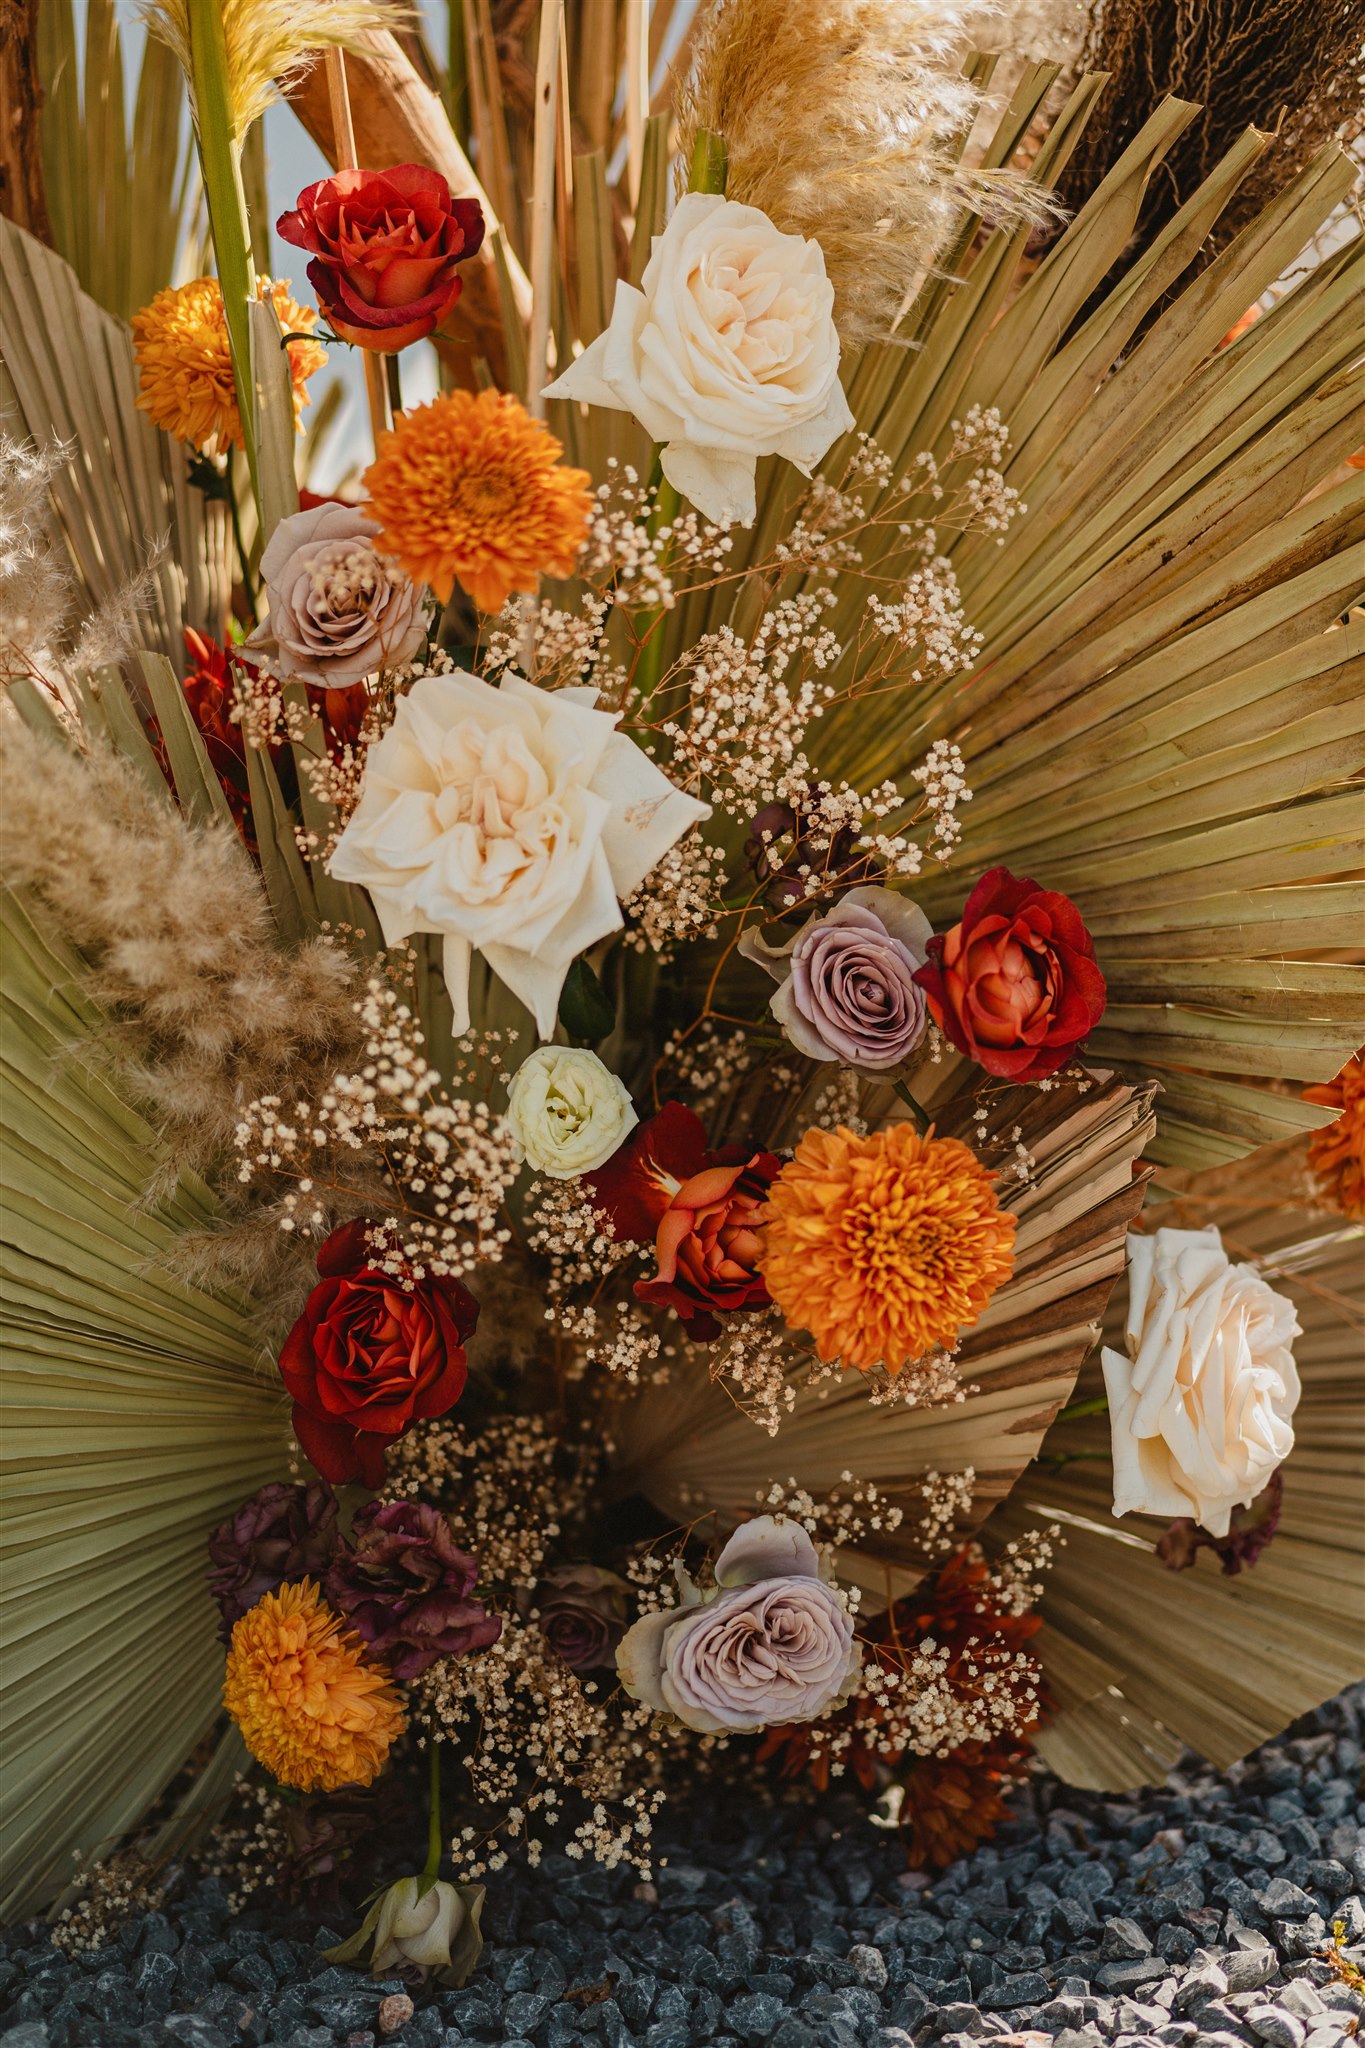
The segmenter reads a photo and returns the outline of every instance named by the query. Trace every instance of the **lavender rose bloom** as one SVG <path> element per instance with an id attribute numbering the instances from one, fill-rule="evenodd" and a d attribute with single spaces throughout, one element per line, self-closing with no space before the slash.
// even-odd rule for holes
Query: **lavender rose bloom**
<path id="1" fill-rule="evenodd" d="M 246 646 L 260 650 L 280 672 L 316 686 L 337 689 L 359 684 L 367 675 L 408 662 L 421 646 L 426 632 L 421 592 L 396 563 L 379 554 L 373 543 L 380 526 L 356 508 L 330 502 L 280 520 L 261 557 L 261 575 L 269 597 L 269 619 L 249 636 Z"/>
<path id="2" fill-rule="evenodd" d="M 463 1655 L 490 1645 L 501 1635 L 503 1622 L 472 1596 L 478 1573 L 477 1559 L 457 1548 L 448 1518 L 426 1503 L 403 1500 L 370 1502 L 355 1515 L 351 1547 L 339 1557 L 325 1577 L 325 1596 L 400 1681 L 410 1680 L 442 1658 Z"/>
<path id="3" fill-rule="evenodd" d="M 571 1669 L 584 1671 L 612 1664 L 625 1617 L 626 1582 L 614 1573 L 589 1564 L 567 1564 L 550 1569 L 545 1575 L 538 1598 L 541 1630 L 547 1642 Z"/>
<path id="4" fill-rule="evenodd" d="M 717 1591 L 705 1599 L 684 1575 L 682 1606 L 643 1616 L 624 1636 L 617 1653 L 618 1676 L 631 1698 L 700 1732 L 751 1732 L 768 1725 L 812 1720 L 850 1695 L 861 1664 L 848 1607 L 821 1577 L 817 1553 L 803 1527 L 787 1518 L 763 1516 L 741 1526 L 724 1547 L 716 1563 Z"/>
<path id="5" fill-rule="evenodd" d="M 220 1638 L 227 1643 L 235 1623 L 267 1593 L 307 1577 L 320 1578 L 338 1548 L 338 1505 L 330 1486 L 321 1481 L 306 1485 L 274 1482 L 265 1485 L 212 1532 L 207 1544 L 212 1567 L 207 1584 L 221 1611 Z"/>
<path id="6" fill-rule="evenodd" d="M 904 1066 L 924 1035 L 926 1019 L 925 997 L 912 978 L 925 961 L 932 927 L 917 907 L 889 889 L 871 886 L 851 890 L 827 913 L 810 921 L 783 947 L 771 947 L 755 932 L 741 938 L 740 951 L 764 967 L 780 983 L 769 1006 L 789 1040 L 811 1059 L 838 1062 L 863 1073 L 885 1076 Z"/>

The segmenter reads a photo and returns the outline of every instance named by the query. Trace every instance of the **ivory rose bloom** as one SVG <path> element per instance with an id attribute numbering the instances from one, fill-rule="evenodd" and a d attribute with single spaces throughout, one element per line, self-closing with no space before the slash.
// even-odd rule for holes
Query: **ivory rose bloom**
<path id="1" fill-rule="evenodd" d="M 712 195 L 689 193 L 681 199 L 663 235 L 655 237 L 640 289 L 619 282 L 610 324 L 546 393 L 631 412 L 662 447 L 662 474 L 710 520 L 721 525 L 755 520 L 755 463 L 762 454 L 784 456 L 806 474 L 854 421 L 839 381 L 839 342 L 832 316 L 833 292 L 818 243 L 780 231 L 763 211 Z"/>
<path id="2" fill-rule="evenodd" d="M 699 1732 L 752 1732 L 765 1726 L 811 1720 L 850 1694 L 861 1664 L 847 1605 L 821 1576 L 817 1552 L 802 1525 L 785 1517 L 762 1516 L 742 1525 L 724 1546 L 716 1562 L 716 1591 L 705 1598 L 681 1572 L 682 1605 L 643 1616 L 626 1634 L 617 1651 L 618 1676 L 629 1696 Z"/>
<path id="3" fill-rule="evenodd" d="M 680 792 L 634 743 L 616 731 L 617 716 L 594 709 L 596 692 L 587 688 L 543 690 L 512 674 L 497 688 L 463 671 L 422 677 L 398 703 L 393 723 L 367 755 L 362 796 L 331 857 L 330 872 L 369 891 L 388 946 L 421 931 L 441 935 L 456 1035 L 470 1028 L 468 985 L 472 953 L 477 947 L 493 971 L 533 1013 L 542 1039 L 551 1037 L 565 975 L 576 956 L 623 925 L 619 903 L 709 807 Z"/>
<path id="4" fill-rule="evenodd" d="M 573 1178 L 604 1164 L 639 1121 L 624 1084 L 591 1050 L 546 1046 L 532 1052 L 511 1082 L 507 1119 L 528 1163 L 538 1172 L 560 1179 Z"/>
<path id="5" fill-rule="evenodd" d="M 1126 1354 L 1106 1348 L 1101 1354 L 1111 1419 L 1115 1489 L 1114 1512 L 1191 1517 L 1216 1538 L 1227 1536 L 1233 1507 L 1251 1503 L 1294 1445 L 1291 1420 L 1301 1389 L 1290 1345 L 1300 1329 L 1291 1301 L 1272 1290 L 1251 1266 L 1231 1264 L 1214 1227 L 1199 1231 L 1167 1229 L 1128 1238 L 1129 1299 Z"/>
<path id="6" fill-rule="evenodd" d="M 407 1875 L 390 1884 L 370 1906 L 359 1928 L 346 1940 L 323 1953 L 329 1961 L 359 1966 L 372 1943 L 369 1966 L 373 1978 L 396 1975 L 413 1984 L 433 1978 L 444 1986 L 463 1986 L 479 1961 L 483 1945 L 479 1923 L 485 1894 L 483 1885 L 426 1880 Z"/>

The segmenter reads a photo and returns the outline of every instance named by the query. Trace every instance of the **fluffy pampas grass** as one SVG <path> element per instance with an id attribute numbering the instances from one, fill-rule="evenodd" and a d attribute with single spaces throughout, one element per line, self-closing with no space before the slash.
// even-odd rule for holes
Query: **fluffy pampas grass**
<path id="1" fill-rule="evenodd" d="M 788 0 L 711 0 L 698 27 L 690 71 L 677 96 L 682 166 L 688 165 L 699 128 L 718 133 L 728 147 L 728 197 L 761 208 L 783 229 L 819 241 L 835 292 L 835 318 L 846 346 L 887 338 L 924 272 L 968 210 L 995 219 L 1041 221 L 1052 216 L 1047 195 L 1013 171 L 968 170 L 959 158 L 979 104 L 978 90 L 958 71 L 956 60 L 965 46 L 967 9 L 956 0 L 811 0 L 797 8 Z"/>
<path id="2" fill-rule="evenodd" d="M 307 70 L 310 59 L 325 48 L 348 47 L 370 32 L 402 26 L 410 10 L 383 0 L 215 0 L 220 7 L 227 57 L 227 84 L 234 136 L 240 141 L 250 126 Z M 194 0 L 146 0 L 141 11 L 150 31 L 166 42 L 191 80 L 191 41 Z"/>

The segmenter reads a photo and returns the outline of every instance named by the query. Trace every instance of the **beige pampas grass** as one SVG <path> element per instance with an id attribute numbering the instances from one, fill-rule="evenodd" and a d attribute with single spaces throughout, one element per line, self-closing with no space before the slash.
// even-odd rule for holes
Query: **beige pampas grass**
<path id="1" fill-rule="evenodd" d="M 969 210 L 994 218 L 1042 221 L 1052 214 L 1046 195 L 1015 172 L 964 169 L 960 153 L 980 101 L 977 89 L 959 72 L 966 9 L 954 0 L 783 0 L 711 0 L 698 27 L 690 76 L 679 85 L 677 105 L 684 176 L 699 128 L 721 135 L 728 151 L 727 197 L 761 208 L 782 228 L 818 241 L 834 288 L 836 322 L 845 345 L 860 345 L 889 335 L 923 273 Z"/>
<path id="2" fill-rule="evenodd" d="M 227 56 L 227 86 L 234 136 L 239 142 L 253 123 L 300 78 L 315 55 L 326 48 L 345 48 L 358 42 L 368 32 L 395 28 L 407 19 L 409 9 L 390 0 L 220 0 Z M 191 80 L 191 0 L 145 0 L 140 12 L 150 31 L 169 46 Z"/>

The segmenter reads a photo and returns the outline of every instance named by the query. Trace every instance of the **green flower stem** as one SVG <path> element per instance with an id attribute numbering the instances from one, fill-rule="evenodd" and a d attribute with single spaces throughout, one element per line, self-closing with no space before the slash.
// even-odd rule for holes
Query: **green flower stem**
<path id="1" fill-rule="evenodd" d="M 396 425 L 403 408 L 399 359 L 397 353 L 388 353 L 383 357 L 391 422 Z"/>
<path id="2" fill-rule="evenodd" d="M 728 173 L 728 155 L 724 139 L 712 131 L 700 128 L 695 141 L 689 179 L 689 191 L 724 196 Z M 649 615 L 642 638 L 643 644 L 634 678 L 643 705 L 650 703 L 664 669 L 665 613 L 659 610 Z M 651 535 L 675 523 L 681 507 L 680 494 L 662 474 L 662 448 L 656 445 L 649 480 L 657 491 L 648 524 Z"/>
<path id="3" fill-rule="evenodd" d="M 441 1773 L 439 1740 L 433 1734 L 429 1746 L 429 1838 L 427 1859 L 422 1879 L 435 1881 L 438 1877 L 444 1848 L 441 1823 Z"/>
<path id="4" fill-rule="evenodd" d="M 220 0 L 188 0 L 187 10 L 192 91 L 199 158 L 233 364 L 235 386 L 253 492 L 259 494 L 247 306 L 255 287 L 248 216 L 228 87 L 227 52 Z"/>
<path id="5" fill-rule="evenodd" d="M 1108 1413 L 1109 1405 L 1107 1395 L 1101 1395 L 1074 1403 L 1062 1409 L 1056 1418 L 1056 1422 L 1063 1423 Z"/>
<path id="6" fill-rule="evenodd" d="M 908 1086 L 903 1082 L 894 1083 L 894 1091 L 899 1100 L 908 1108 L 919 1132 L 926 1135 L 932 1127 L 932 1121 L 928 1114 L 910 1093 Z"/>

